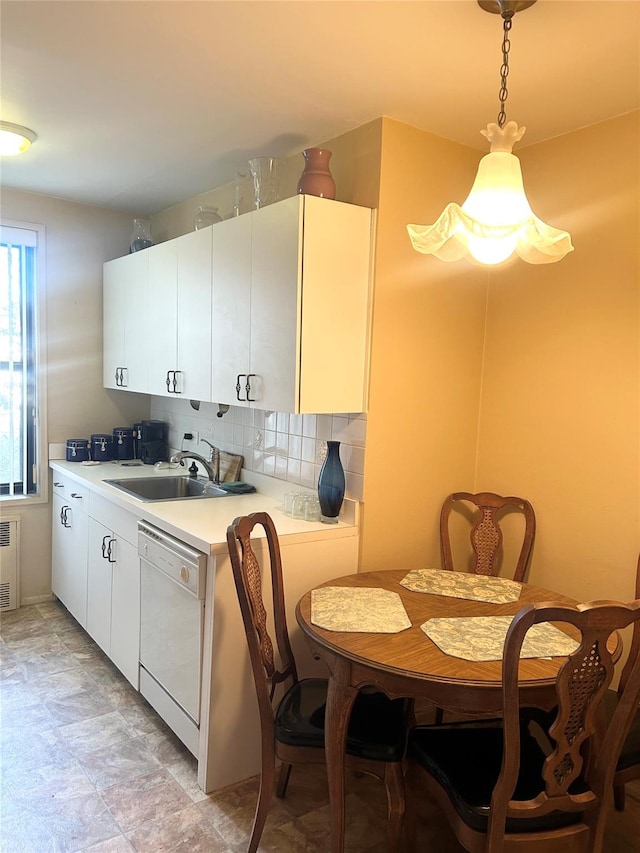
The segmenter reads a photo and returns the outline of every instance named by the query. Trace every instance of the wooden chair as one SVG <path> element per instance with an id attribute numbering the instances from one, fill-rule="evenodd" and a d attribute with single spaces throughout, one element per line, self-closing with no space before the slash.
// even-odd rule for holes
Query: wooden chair
<path id="1" fill-rule="evenodd" d="M 513 577 L 517 581 L 522 582 L 529 563 L 534 540 L 536 523 L 533 507 L 527 500 L 513 496 L 505 497 L 488 492 L 474 494 L 466 492 L 457 492 L 448 496 L 443 503 L 440 518 L 440 534 L 442 561 L 443 568 L 450 571 L 454 570 L 449 527 L 450 516 L 453 509 L 463 511 L 469 508 L 464 503 L 473 505 L 476 509 L 470 519 L 472 526 L 470 537 L 473 554 L 472 573 L 495 576 L 498 569 L 497 559 L 500 554 L 503 537 L 500 521 L 505 513 L 516 511 L 523 513 L 525 522 L 523 542 Z"/>
<path id="2" fill-rule="evenodd" d="M 503 719 L 416 727 L 410 734 L 408 748 L 411 773 L 425 771 L 421 776 L 432 796 L 442 807 L 461 845 L 473 853 L 510 853 L 525 850 L 529 853 L 600 853 L 606 816 L 612 801 L 612 788 L 617 761 L 640 696 L 640 658 L 636 657 L 630 666 L 613 716 L 604 736 L 598 722 L 598 713 L 614 671 L 614 663 L 605 643 L 612 632 L 640 621 L 640 600 L 627 605 L 611 602 L 595 602 L 574 607 L 549 604 L 526 604 L 515 616 L 506 637 L 502 669 Z M 576 627 L 581 637 L 579 646 L 560 667 L 556 682 L 557 710 L 547 731 L 541 727 L 537 715 L 519 707 L 518 684 L 518 661 L 523 640 L 531 625 L 547 621 L 566 622 Z"/>
<path id="3" fill-rule="evenodd" d="M 636 709 L 629 731 L 624 743 L 616 768 L 614 779 L 614 799 L 616 808 L 621 811 L 625 808 L 625 784 L 640 777 L 640 710 Z M 640 623 L 635 623 L 629 654 L 621 675 L 619 686 L 617 691 L 608 690 L 606 700 L 607 719 L 611 719 L 616 708 L 621 699 L 630 676 L 635 661 L 640 655 Z M 635 594 L 636 599 L 640 601 L 640 557 L 637 564 Z"/>
<path id="4" fill-rule="evenodd" d="M 253 853 L 257 850 L 275 789 L 277 796 L 284 797 L 293 763 L 324 763 L 324 720 L 328 683 L 326 679 L 310 678 L 299 680 L 287 630 L 281 560 L 277 534 L 272 520 L 268 514 L 261 512 L 235 519 L 226 532 L 234 577 L 248 644 L 260 715 L 262 751 L 262 765 L 259 794 L 248 850 Z M 376 776 L 384 781 L 387 793 L 390 844 L 393 852 L 402 850 L 402 824 L 405 808 L 403 762 L 408 728 L 408 703 L 389 699 L 381 693 L 360 693 L 353 706 L 347 739 L 347 764 L 354 769 Z M 252 534 L 257 526 L 263 527 L 268 548 L 270 578 L 272 589 L 272 607 L 275 645 L 269 632 L 268 617 L 263 598 L 261 568 L 253 546 Z M 277 787 L 275 783 L 276 758 L 281 762 Z M 284 695 L 278 701 L 274 694 L 284 691 Z"/>

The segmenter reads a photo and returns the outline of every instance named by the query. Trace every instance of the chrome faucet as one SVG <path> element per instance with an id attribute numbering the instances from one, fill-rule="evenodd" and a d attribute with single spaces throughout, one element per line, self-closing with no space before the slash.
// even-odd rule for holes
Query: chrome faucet
<path id="1" fill-rule="evenodd" d="M 210 464 L 215 466 L 214 484 L 219 485 L 220 483 L 220 449 L 205 439 L 201 439 L 201 443 L 207 444 L 211 450 L 210 459 Z"/>
<path id="2" fill-rule="evenodd" d="M 186 458 L 194 459 L 204 467 L 207 473 L 209 480 L 217 485 L 219 484 L 219 454 L 218 457 L 218 463 L 215 471 L 210 461 L 207 460 L 201 455 L 191 451 L 181 451 L 174 454 L 170 460 L 173 463 L 177 463 L 184 464 L 183 460 Z"/>

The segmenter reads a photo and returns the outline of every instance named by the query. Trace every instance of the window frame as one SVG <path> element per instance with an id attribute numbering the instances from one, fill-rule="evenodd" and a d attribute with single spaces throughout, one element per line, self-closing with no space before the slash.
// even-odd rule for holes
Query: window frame
<path id="1" fill-rule="evenodd" d="M 32 302 L 33 308 L 32 317 L 33 333 L 35 344 L 32 355 L 34 363 L 26 365 L 28 382 L 36 381 L 35 406 L 35 439 L 36 447 L 32 457 L 36 467 L 36 491 L 31 494 L 0 494 L 0 505 L 3 509 L 11 505 L 44 503 L 48 502 L 48 477 L 46 389 L 47 366 L 46 351 L 46 230 L 43 224 L 8 219 L 0 217 L 0 229 L 9 228 L 21 231 L 30 231 L 35 233 L 36 244 L 34 256 L 34 282 L 35 294 Z"/>

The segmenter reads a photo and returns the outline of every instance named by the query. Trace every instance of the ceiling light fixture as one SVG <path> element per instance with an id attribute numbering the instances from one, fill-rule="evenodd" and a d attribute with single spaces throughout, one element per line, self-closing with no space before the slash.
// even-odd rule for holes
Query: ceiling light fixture
<path id="1" fill-rule="evenodd" d="M 443 261 L 456 261 L 464 258 L 484 265 L 494 265 L 504 262 L 515 254 L 528 263 L 537 264 L 556 262 L 573 250 L 570 235 L 543 222 L 533 213 L 525 193 L 519 159 L 512 152 L 513 145 L 521 139 L 526 129 L 506 120 L 505 103 L 508 97 L 507 78 L 509 71 L 510 32 L 514 14 L 531 6 L 537 0 L 477 0 L 483 10 L 501 15 L 503 22 L 502 63 L 500 71 L 501 85 L 499 94 L 500 110 L 496 123 L 490 123 L 481 133 L 491 142 L 490 152 L 481 159 L 472 189 L 462 206 L 455 203 L 448 204 L 436 222 L 428 226 L 409 224 L 407 228 L 414 249 L 425 254 L 433 254 Z"/>
<path id="2" fill-rule="evenodd" d="M 10 122 L 0 121 L 0 156 L 14 156 L 26 152 L 32 144 L 37 138 L 37 134 L 33 131 L 25 127 Z"/>

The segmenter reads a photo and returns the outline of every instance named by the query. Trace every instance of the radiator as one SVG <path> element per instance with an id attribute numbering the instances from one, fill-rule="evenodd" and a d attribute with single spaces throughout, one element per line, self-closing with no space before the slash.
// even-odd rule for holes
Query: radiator
<path id="1" fill-rule="evenodd" d="M 18 556 L 19 534 L 19 519 L 0 521 L 0 612 L 14 610 L 18 607 Z"/>

